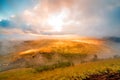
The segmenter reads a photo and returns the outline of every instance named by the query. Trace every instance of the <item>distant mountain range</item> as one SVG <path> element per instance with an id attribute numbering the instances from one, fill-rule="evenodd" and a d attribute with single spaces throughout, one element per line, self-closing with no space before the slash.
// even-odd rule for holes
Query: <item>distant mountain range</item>
<path id="1" fill-rule="evenodd" d="M 105 40 L 117 43 L 120 43 L 120 37 L 116 37 L 112 36 L 113 37 L 108 37 L 102 38 Z"/>

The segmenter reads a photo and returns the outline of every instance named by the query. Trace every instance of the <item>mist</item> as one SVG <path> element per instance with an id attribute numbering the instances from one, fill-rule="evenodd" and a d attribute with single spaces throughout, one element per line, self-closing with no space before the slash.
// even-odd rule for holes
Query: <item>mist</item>
<path id="1" fill-rule="evenodd" d="M 22 45 L 22 41 L 16 41 L 4 40 L 5 41 L 0 41 L 0 55 L 9 55 L 14 53 L 17 52 L 16 48 L 17 46 L 21 46 Z"/>

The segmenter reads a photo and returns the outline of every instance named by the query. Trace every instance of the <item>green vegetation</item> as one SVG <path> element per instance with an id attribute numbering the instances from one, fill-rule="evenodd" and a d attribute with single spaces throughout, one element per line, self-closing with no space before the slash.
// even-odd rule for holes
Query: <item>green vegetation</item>
<path id="1" fill-rule="evenodd" d="M 83 63 L 81 64 L 69 67 L 64 67 L 58 69 L 48 70 L 51 69 L 51 67 L 49 66 L 50 68 L 47 67 L 46 69 L 45 67 L 42 69 L 39 70 L 42 71 L 40 70 L 46 70 L 47 68 L 47 71 L 38 72 L 40 71 L 38 70 L 38 71 L 36 74 L 35 71 L 37 70 L 30 68 L 16 69 L 3 72 L 0 73 L 0 80 L 49 80 L 47 79 L 52 80 L 81 80 L 86 78 L 90 76 L 88 75 L 96 74 L 100 74 L 112 72 L 120 72 L 120 59 L 110 59 L 106 60 L 103 60 L 92 62 Z M 59 65 L 56 67 L 60 67 L 61 65 L 60 63 L 60 65 L 56 64 Z M 66 62 L 65 65 L 66 66 Z M 63 66 L 63 63 L 62 65 Z"/>
<path id="2" fill-rule="evenodd" d="M 66 62 L 58 62 L 58 63 L 51 65 L 46 65 L 35 68 L 36 73 L 37 72 L 41 72 L 44 71 L 53 70 L 57 68 L 62 68 L 70 66 L 74 65 L 72 64 L 74 63 Z"/>

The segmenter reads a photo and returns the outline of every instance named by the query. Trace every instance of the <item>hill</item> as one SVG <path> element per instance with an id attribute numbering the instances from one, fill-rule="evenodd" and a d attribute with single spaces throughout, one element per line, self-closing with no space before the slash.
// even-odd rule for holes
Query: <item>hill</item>
<path id="1" fill-rule="evenodd" d="M 104 41 L 99 39 L 87 38 L 82 38 L 78 39 L 43 39 L 39 40 L 23 41 L 12 41 L 8 42 L 11 50 L 10 51 L 13 51 L 13 53 L 8 53 L 10 54 L 6 56 L 5 54 L 4 58 L 2 55 L 1 62 L 1 71 L 2 71 L 19 68 L 32 67 L 47 65 L 51 65 L 55 64 L 59 62 L 70 62 L 72 64 L 78 64 L 89 61 L 93 61 L 95 59 L 103 58 L 103 56 L 106 57 L 105 55 L 110 55 L 112 51 L 105 44 L 104 46 Z M 9 49 L 8 51 L 9 52 Z"/>
<path id="2" fill-rule="evenodd" d="M 111 59 L 103 60 L 92 62 L 83 63 L 78 65 L 64 68 L 62 68 L 51 70 L 40 72 L 33 68 L 29 68 L 15 69 L 3 72 L 0 73 L 0 80 L 49 80 L 47 79 L 52 80 L 92 80 L 94 77 L 91 78 L 91 76 L 98 75 L 98 76 L 103 74 L 105 75 L 109 74 L 113 74 L 113 79 L 111 80 L 115 80 L 115 74 L 120 74 L 120 60 L 119 58 L 117 59 Z M 101 78 L 104 79 L 110 79 L 112 78 L 105 76 L 107 77 Z M 116 79 L 116 80 L 120 79 L 119 75 Z M 99 77 L 96 79 L 93 80 L 98 80 L 98 78 L 102 79 Z"/>

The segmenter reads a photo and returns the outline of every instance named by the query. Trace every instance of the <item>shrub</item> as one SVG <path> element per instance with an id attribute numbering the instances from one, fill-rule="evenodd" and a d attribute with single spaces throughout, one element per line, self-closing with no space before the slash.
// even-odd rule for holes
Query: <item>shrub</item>
<path id="1" fill-rule="evenodd" d="M 43 71 L 52 70 L 58 68 L 62 68 L 70 66 L 74 65 L 72 64 L 74 63 L 66 62 L 58 62 L 58 63 L 51 65 L 46 65 L 35 68 L 36 73 L 37 72 L 41 72 Z"/>

